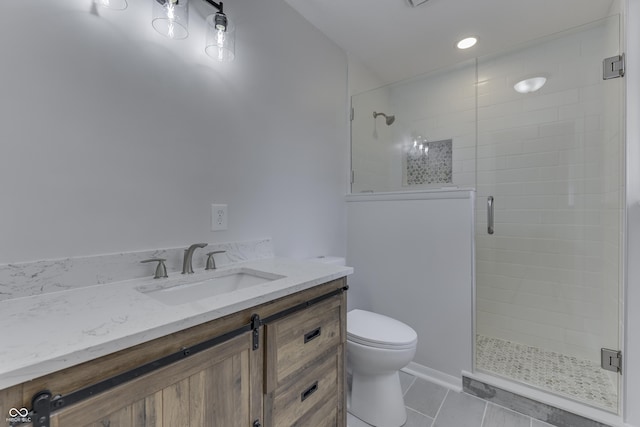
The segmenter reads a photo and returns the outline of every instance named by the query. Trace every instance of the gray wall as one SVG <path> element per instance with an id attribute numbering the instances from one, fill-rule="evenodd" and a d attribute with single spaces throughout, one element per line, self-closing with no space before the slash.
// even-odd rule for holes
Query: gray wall
<path id="1" fill-rule="evenodd" d="M 419 334 L 414 368 L 434 379 L 443 381 L 455 387 L 461 387 L 461 370 L 472 371 L 473 209 L 473 191 L 454 191 L 410 193 L 354 194 L 348 199 L 348 240 L 347 263 L 356 270 L 350 278 L 350 307 L 374 311 L 397 319 L 411 326 Z"/>
<path id="2" fill-rule="evenodd" d="M 34 0 L 0 2 L 0 75 L 3 81 L 0 102 L 0 193 L 2 204 L 0 215 L 0 263 L 180 246 L 198 241 L 219 242 L 272 237 L 277 255 L 303 257 L 324 254 L 344 255 L 346 219 L 344 199 L 348 183 L 347 61 L 345 53 L 280 0 L 233 0 L 224 9 L 237 23 L 236 62 L 221 65 L 204 55 L 204 28 L 195 6 L 206 9 L 199 0 L 191 1 L 191 37 L 181 41 L 165 39 L 151 28 L 151 1 L 130 0 L 128 9 L 120 12 L 98 9 L 99 16 L 90 13 L 92 0 L 45 2 Z M 229 231 L 210 232 L 210 203 L 228 203 Z"/>

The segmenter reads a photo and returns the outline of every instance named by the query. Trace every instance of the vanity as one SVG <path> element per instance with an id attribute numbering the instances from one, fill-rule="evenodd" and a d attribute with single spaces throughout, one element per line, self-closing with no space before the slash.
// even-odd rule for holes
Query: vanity
<path id="1" fill-rule="evenodd" d="M 13 414 L 20 418 L 28 408 L 32 426 L 164 426 L 223 427 L 346 426 L 345 364 L 346 360 L 346 277 L 352 269 L 318 263 L 274 258 L 247 262 L 218 269 L 214 272 L 199 272 L 187 278 L 133 280 L 1 302 L 0 307 L 13 312 L 14 327 L 30 332 L 30 343 L 16 344 L 0 357 L 0 414 Z M 218 294 L 207 294 L 206 289 L 236 281 L 236 287 Z M 47 312 L 34 311 L 38 305 L 49 307 Z"/>

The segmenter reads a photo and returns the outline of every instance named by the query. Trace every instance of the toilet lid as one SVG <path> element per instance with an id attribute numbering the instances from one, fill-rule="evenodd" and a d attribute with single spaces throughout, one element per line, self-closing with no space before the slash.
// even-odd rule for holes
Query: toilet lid
<path id="1" fill-rule="evenodd" d="M 347 339 L 365 345 L 382 348 L 405 348 L 413 346 L 417 341 L 417 333 L 409 326 L 395 319 L 379 314 L 363 310 L 351 310 L 347 315 Z"/>

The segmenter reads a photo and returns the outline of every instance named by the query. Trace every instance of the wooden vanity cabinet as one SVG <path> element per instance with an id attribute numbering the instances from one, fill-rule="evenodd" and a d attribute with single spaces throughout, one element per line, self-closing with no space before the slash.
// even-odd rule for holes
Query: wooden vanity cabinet
<path id="1" fill-rule="evenodd" d="M 252 351 L 252 332 L 247 333 L 175 363 L 53 413 L 51 417 L 51 427 L 81 426 L 102 427 L 129 426 L 140 427 L 217 426 L 240 427 L 253 426 L 253 421 L 262 419 L 262 352 Z"/>
<path id="2" fill-rule="evenodd" d="M 344 311 L 346 302 L 341 294 L 265 325 L 266 340 L 265 419 L 265 426 L 346 426 L 343 403 L 344 399 L 344 358 L 346 334 Z"/>
<path id="3" fill-rule="evenodd" d="M 130 348 L 0 391 L 0 412 L 7 414 L 10 408 L 31 408 L 32 396 L 45 388 L 64 397 L 76 391 L 113 377 L 247 325 L 256 313 L 264 321 L 258 330 L 258 349 L 254 348 L 254 332 L 250 330 L 172 363 L 52 412 L 50 422 L 51 427 L 271 427 L 305 426 L 314 427 L 346 427 L 345 372 L 346 318 L 346 280 L 343 278 Z"/>

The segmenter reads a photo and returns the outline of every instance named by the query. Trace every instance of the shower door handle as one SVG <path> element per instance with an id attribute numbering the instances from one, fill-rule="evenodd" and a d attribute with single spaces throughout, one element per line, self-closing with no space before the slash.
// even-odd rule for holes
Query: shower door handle
<path id="1" fill-rule="evenodd" d="M 494 209 L 493 204 L 494 200 L 493 196 L 489 196 L 487 199 L 487 231 L 489 235 L 494 234 Z"/>

